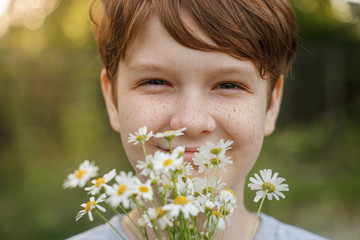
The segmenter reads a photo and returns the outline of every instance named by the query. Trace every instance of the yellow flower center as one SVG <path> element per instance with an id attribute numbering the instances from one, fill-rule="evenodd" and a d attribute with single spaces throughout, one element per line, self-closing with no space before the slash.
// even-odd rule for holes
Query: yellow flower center
<path id="1" fill-rule="evenodd" d="M 126 185 L 123 184 L 119 186 L 118 191 L 118 195 L 122 195 L 126 189 Z"/>
<path id="2" fill-rule="evenodd" d="M 98 188 L 102 185 L 100 184 L 103 184 L 105 183 L 105 179 L 103 178 L 97 178 L 95 185 L 96 188 Z"/>
<path id="3" fill-rule="evenodd" d="M 76 178 L 81 179 L 79 178 L 83 178 L 82 177 L 86 172 L 86 170 L 78 170 L 76 176 Z"/>
<path id="4" fill-rule="evenodd" d="M 189 202 L 189 198 L 188 200 L 185 196 L 181 196 L 181 195 L 177 197 L 176 197 L 174 201 L 174 204 L 180 205 L 184 205 L 188 203 Z"/>
<path id="5" fill-rule="evenodd" d="M 275 191 L 276 190 L 275 186 L 271 183 L 270 182 L 266 182 L 262 185 L 262 189 L 265 191 L 268 190 L 268 193 L 271 193 Z"/>
<path id="6" fill-rule="evenodd" d="M 161 218 L 163 216 L 168 212 L 164 210 L 160 207 L 158 207 L 157 209 L 156 207 L 157 218 Z"/>
<path id="7" fill-rule="evenodd" d="M 214 148 L 210 150 L 211 153 L 215 155 L 217 155 L 221 152 L 222 148 Z"/>
<path id="8" fill-rule="evenodd" d="M 218 217 L 222 214 L 218 211 L 214 210 L 212 211 L 212 215 L 214 215 Z"/>
<path id="9" fill-rule="evenodd" d="M 88 201 L 85 207 L 85 212 L 89 212 L 91 209 L 91 207 L 96 205 L 96 202 L 94 201 Z"/>
<path id="10" fill-rule="evenodd" d="M 174 162 L 173 161 L 172 159 L 168 159 L 164 161 L 163 164 L 165 167 L 170 165 Z"/>
<path id="11" fill-rule="evenodd" d="M 149 192 L 149 187 L 145 186 L 141 186 L 140 185 L 139 190 L 141 193 L 145 193 Z"/>
<path id="12" fill-rule="evenodd" d="M 153 163 L 151 162 L 149 162 L 147 166 L 148 169 L 153 169 Z"/>
<path id="13" fill-rule="evenodd" d="M 165 131 L 163 134 L 165 135 L 164 138 L 169 141 L 171 141 L 175 136 L 175 134 L 170 134 L 174 132 L 171 130 L 167 130 L 169 131 Z"/>
<path id="14" fill-rule="evenodd" d="M 211 187 L 207 187 L 209 188 L 204 188 L 202 191 L 203 194 L 212 193 L 216 190 L 215 189 Z"/>
<path id="15" fill-rule="evenodd" d="M 142 142 L 140 141 L 145 141 L 146 137 L 146 135 L 139 135 L 141 136 L 137 136 L 136 139 L 137 141 Z"/>
<path id="16" fill-rule="evenodd" d="M 226 189 L 223 190 L 230 192 L 233 196 L 235 196 L 235 194 L 233 190 L 231 189 L 226 188 Z"/>
<path id="17" fill-rule="evenodd" d="M 216 158 L 211 158 L 213 159 L 210 159 L 211 164 L 215 165 L 215 166 L 221 163 L 221 161 L 220 160 Z"/>

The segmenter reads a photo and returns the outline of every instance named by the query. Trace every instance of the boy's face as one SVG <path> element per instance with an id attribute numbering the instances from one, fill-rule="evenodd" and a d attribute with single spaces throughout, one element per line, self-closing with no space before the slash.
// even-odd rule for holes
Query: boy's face
<path id="1" fill-rule="evenodd" d="M 153 15 L 146 23 L 137 34 L 133 46 L 129 49 L 127 62 L 120 62 L 117 83 L 117 109 L 113 101 L 111 86 L 103 70 L 102 75 L 102 86 L 112 127 L 115 131 L 120 132 L 126 153 L 131 163 L 135 167 L 137 161 L 145 159 L 140 144 L 134 145 L 126 142 L 130 133 L 134 133 L 141 127 L 146 126 L 154 132 L 161 132 L 171 129 L 187 128 L 184 135 L 174 139 L 173 146 L 181 145 L 186 147 L 185 159 L 190 162 L 196 148 L 208 141 L 216 143 L 221 139 L 234 141 L 232 148 L 227 154 L 232 157 L 234 164 L 227 167 L 228 171 L 222 177 L 229 187 L 233 187 L 242 181 L 255 162 L 260 152 L 264 136 L 269 134 L 273 131 L 281 100 L 282 84 L 282 79 L 279 80 L 270 98 L 270 105 L 268 109 L 267 82 L 261 78 L 254 64 L 250 61 L 242 61 L 220 52 L 205 52 L 186 48 L 175 41 L 166 31 L 160 23 L 157 17 Z M 152 138 L 146 145 L 148 153 L 153 153 L 158 150 L 168 151 L 168 145 L 165 139 Z M 202 38 L 211 43 L 189 18 L 184 18 L 191 29 Z"/>

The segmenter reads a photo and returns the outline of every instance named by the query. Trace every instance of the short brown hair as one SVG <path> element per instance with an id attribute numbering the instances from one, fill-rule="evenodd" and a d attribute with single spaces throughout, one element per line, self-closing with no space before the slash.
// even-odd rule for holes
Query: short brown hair
<path id="1" fill-rule="evenodd" d="M 155 13 L 165 28 L 176 41 L 185 46 L 194 49 L 205 51 L 221 51 L 239 59 L 250 59 L 255 63 L 261 76 L 268 79 L 270 89 L 272 89 L 277 79 L 283 74 L 287 73 L 294 55 L 297 44 L 297 28 L 292 10 L 287 0 L 93 0 L 90 9 L 90 15 L 95 27 L 95 33 L 100 55 L 110 81 L 115 82 L 120 60 L 126 60 L 127 51 L 135 38 L 137 32 L 150 14 Z M 195 35 L 182 20 L 181 12 L 185 12 L 190 15 L 204 32 L 216 45 L 210 45 Z"/>

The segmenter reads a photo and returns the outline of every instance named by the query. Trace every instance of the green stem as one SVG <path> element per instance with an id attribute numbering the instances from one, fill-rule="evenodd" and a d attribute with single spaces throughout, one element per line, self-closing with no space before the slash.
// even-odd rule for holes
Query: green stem
<path id="1" fill-rule="evenodd" d="M 145 159 L 147 155 L 147 154 L 144 142 L 142 139 L 141 141 L 140 141 L 145 155 Z"/>
<path id="2" fill-rule="evenodd" d="M 200 237 L 200 232 L 198 224 L 197 216 L 196 216 L 194 217 L 193 218 L 194 222 L 193 226 L 194 225 L 195 236 L 197 236 L 197 238 L 196 239 Z"/>
<path id="3" fill-rule="evenodd" d="M 253 226 L 249 239 L 250 240 L 252 239 L 256 225 L 257 221 L 258 221 L 260 212 L 263 205 L 265 199 L 269 190 L 266 190 L 261 202 L 257 213 L 256 219 Z"/>
<path id="4" fill-rule="evenodd" d="M 207 198 L 208 191 L 209 177 L 209 171 L 210 167 L 207 167 L 206 180 L 206 196 Z"/>
<path id="5" fill-rule="evenodd" d="M 219 216 L 215 225 L 214 230 L 213 238 L 214 240 L 217 234 L 217 227 L 219 223 L 220 219 L 220 218 Z"/>
<path id="6" fill-rule="evenodd" d="M 187 231 L 186 230 L 187 233 L 187 237 L 189 238 L 186 238 L 190 240 L 191 239 L 190 235 L 191 237 L 189 225 L 189 220 L 187 219 L 183 220 L 185 221 L 185 227 Z"/>
<path id="7" fill-rule="evenodd" d="M 108 202 L 107 205 L 116 215 L 121 215 L 121 213 L 115 208 L 110 204 Z"/>
<path id="8" fill-rule="evenodd" d="M 97 214 L 106 222 L 113 228 L 120 237 L 124 240 L 126 240 L 116 229 L 106 218 L 95 209 L 96 210 L 94 210 L 96 214 Z"/>
<path id="9" fill-rule="evenodd" d="M 215 193 L 216 195 L 215 189 L 211 189 L 213 190 L 211 194 L 212 198 L 213 203 L 215 200 Z M 212 171 L 212 180 L 216 180 L 215 177 L 215 168 L 213 168 Z M 216 185 L 218 183 L 215 183 L 215 187 Z"/>
<path id="10" fill-rule="evenodd" d="M 118 210 L 111 205 L 112 204 L 107 203 L 107 204 L 109 207 L 115 214 L 120 216 L 121 214 Z M 125 223 L 128 228 L 136 238 L 137 239 L 139 239 L 138 234 L 137 236 L 137 232 L 136 234 L 135 232 L 125 221 Z"/>
<path id="11" fill-rule="evenodd" d="M 176 183 L 177 175 L 175 172 L 174 174 L 172 174 L 173 185 L 173 189 L 174 199 L 178 196 L 177 187 Z"/>
<path id="12" fill-rule="evenodd" d="M 208 220 L 207 218 L 207 224 L 205 229 L 205 233 L 209 232 L 208 229 L 211 218 L 211 216 L 212 212 L 211 211 L 208 217 L 207 216 Z"/>
<path id="13" fill-rule="evenodd" d="M 132 219 L 128 214 L 126 210 L 120 205 L 122 204 L 119 204 L 119 206 L 120 208 L 129 219 L 140 232 L 143 236 L 144 234 L 141 229 L 140 227 L 139 229 L 139 227 Z"/>
<path id="14" fill-rule="evenodd" d="M 168 235 L 170 238 L 170 240 L 173 240 L 174 239 L 170 229 L 169 227 L 166 227 L 166 232 L 167 230 Z"/>
<path id="15" fill-rule="evenodd" d="M 215 197 L 218 185 L 219 171 L 219 159 L 217 154 L 216 156 L 216 163 L 217 161 L 216 169 L 217 173 L 216 174 L 216 181 L 214 193 L 213 198 L 213 202 L 215 199 Z"/>
<path id="16" fill-rule="evenodd" d="M 168 140 L 169 146 L 170 154 L 172 154 L 172 139 L 170 139 Z"/>

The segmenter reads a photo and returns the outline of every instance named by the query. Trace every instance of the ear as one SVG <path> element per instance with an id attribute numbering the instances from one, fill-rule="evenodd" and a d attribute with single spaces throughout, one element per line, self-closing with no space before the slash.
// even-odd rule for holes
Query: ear
<path id="1" fill-rule="evenodd" d="M 105 68 L 103 68 L 100 75 L 102 93 L 105 101 L 107 111 L 109 118 L 110 124 L 114 131 L 119 132 L 120 132 L 119 117 L 115 102 L 114 101 L 113 92 L 112 88 L 114 87 L 109 80 L 107 73 Z"/>
<path id="2" fill-rule="evenodd" d="M 276 122 L 280 109 L 281 102 L 282 100 L 283 88 L 284 80 L 283 76 L 280 76 L 275 85 L 273 90 L 271 94 L 270 102 L 266 115 L 265 124 L 264 135 L 267 136 L 271 134 L 272 134 L 275 129 Z"/>

